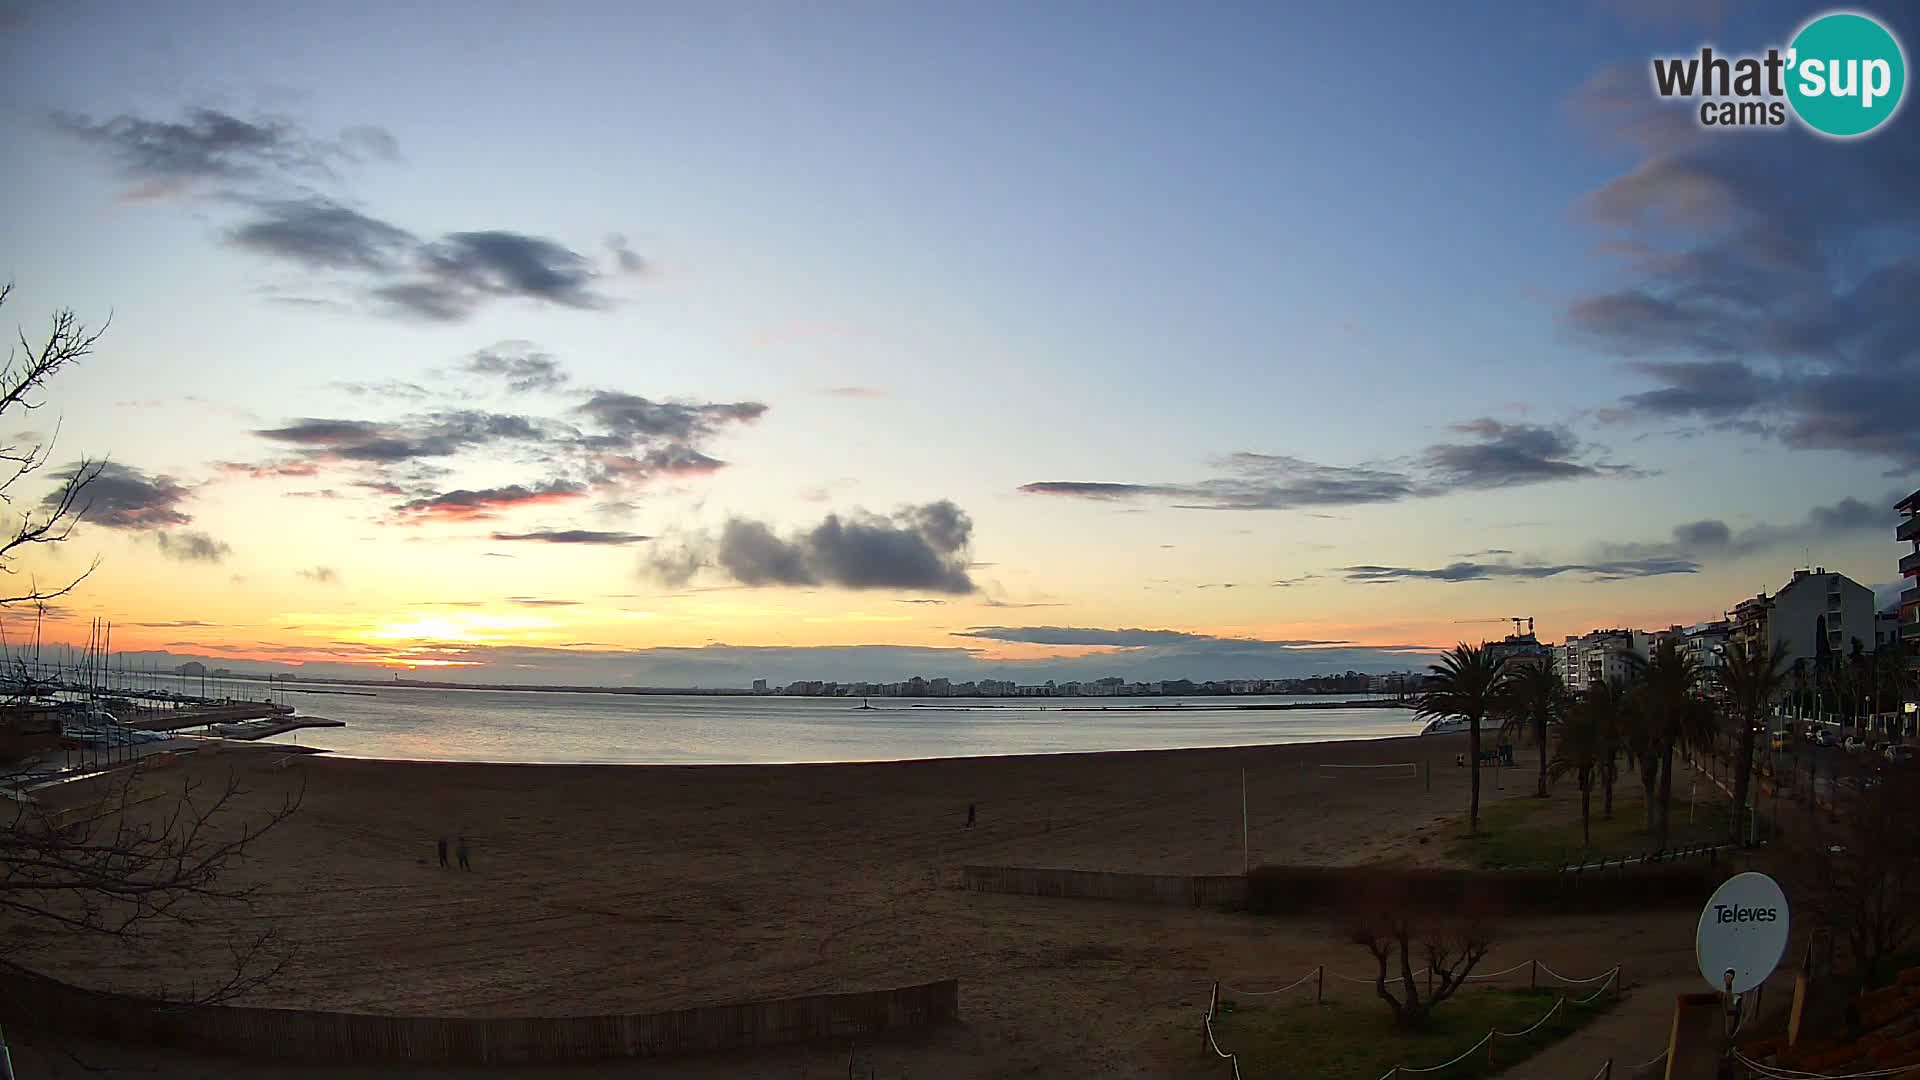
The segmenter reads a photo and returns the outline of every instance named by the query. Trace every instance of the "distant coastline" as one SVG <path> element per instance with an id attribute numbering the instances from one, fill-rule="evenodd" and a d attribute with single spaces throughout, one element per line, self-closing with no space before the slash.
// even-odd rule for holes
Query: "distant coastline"
<path id="1" fill-rule="evenodd" d="M 404 679 L 295 678 L 227 671 L 220 680 L 264 683 L 291 692 L 312 686 L 520 692 L 531 693 L 600 694 L 636 696 L 690 696 L 776 698 L 853 698 L 870 697 L 896 701 L 937 702 L 1045 701 L 1048 697 L 1027 695 L 822 695 L 786 694 L 743 688 L 721 688 L 468 683 Z M 1210 708 L 1257 709 L 1384 707 L 1406 703 L 1387 696 L 1350 700 L 1353 690 L 1326 690 L 1268 691 L 1244 695 L 1197 689 L 1162 695 L 1100 695 L 1128 701 L 1150 701 L 1156 697 L 1199 697 L 1220 698 L 1274 696 L 1291 696 L 1341 699 L 1324 702 L 1282 704 L 1276 703 L 1206 706 Z M 1112 706 L 1116 708 L 1179 709 L 1179 703 L 1164 705 Z M 1085 696 L 1073 695 L 1075 701 Z"/>

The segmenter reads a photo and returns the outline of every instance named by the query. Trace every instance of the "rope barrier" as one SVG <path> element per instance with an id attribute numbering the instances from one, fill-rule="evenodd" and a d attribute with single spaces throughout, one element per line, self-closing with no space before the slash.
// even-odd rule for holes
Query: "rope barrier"
<path id="1" fill-rule="evenodd" d="M 1427 1073 L 1436 1072 L 1453 1066 L 1484 1047 L 1493 1039 L 1494 1033 L 1490 1031 L 1486 1036 L 1455 1058 L 1436 1066 L 1424 1068 L 1414 1068 L 1402 1066 L 1397 1066 L 1386 1075 L 1390 1077 L 1398 1073 Z"/>
<path id="2" fill-rule="evenodd" d="M 1208 1007 L 1203 1016 L 1203 1029 L 1208 1046 L 1216 1056 L 1229 1062 L 1233 1080 L 1242 1080 L 1238 1064 L 1237 1055 L 1226 1052 L 1220 1048 L 1213 1032 L 1211 1024 L 1219 998 L 1220 984 L 1216 981 L 1210 994 Z"/>
<path id="3" fill-rule="evenodd" d="M 1508 1038 L 1516 1038 L 1528 1035 L 1543 1025 L 1556 1014 L 1562 1006 L 1566 1004 L 1567 999 L 1563 996 L 1537 1021 L 1532 1025 L 1520 1031 L 1510 1033 L 1493 1030 L 1490 1034 L 1494 1036 Z"/>
<path id="4" fill-rule="evenodd" d="M 1825 1074 L 1786 1069 L 1776 1066 L 1761 1065 L 1736 1049 L 1734 1057 L 1752 1071 L 1769 1080 L 1866 1080 L 1920 1072 L 1920 1063 L 1886 1069 L 1845 1074 Z"/>
<path id="5" fill-rule="evenodd" d="M 1313 979 L 1319 972 L 1316 968 L 1294 982 L 1277 989 L 1261 991 L 1253 991 L 1238 989 L 1222 984 L 1222 990 L 1235 994 L 1249 997 L 1270 996 L 1279 994 L 1293 989 Z"/>
<path id="6" fill-rule="evenodd" d="M 1588 984 L 1612 979 L 1618 973 L 1619 967 L 1615 968 L 1596 976 L 1588 978 L 1573 978 L 1562 975 L 1552 970 L 1546 963 L 1542 962 L 1539 967 L 1544 973 L 1561 982 L 1574 985 Z"/>
<path id="7" fill-rule="evenodd" d="M 1454 1059 L 1437 1066 L 1422 1068 L 1397 1066 L 1384 1075 L 1380 1080 L 1390 1080 L 1399 1073 L 1415 1074 L 1436 1072 L 1456 1064 L 1467 1057 L 1485 1047 L 1496 1038 L 1518 1038 L 1529 1035 L 1544 1025 L 1565 1005 L 1583 1006 L 1595 1000 L 1608 989 L 1621 968 L 1617 966 L 1602 977 L 1605 981 L 1594 993 L 1583 999 L 1571 1000 L 1564 995 L 1560 996 L 1549 1010 L 1538 1020 L 1528 1027 L 1516 1032 L 1503 1032 L 1496 1029 L 1491 1030 L 1478 1042 Z"/>
<path id="8" fill-rule="evenodd" d="M 1647 1068 L 1665 1060 L 1670 1052 L 1668 1049 L 1663 1049 L 1654 1057 L 1646 1061 L 1632 1067 L 1629 1071 L 1630 1076 L 1636 1074 Z"/>
<path id="9" fill-rule="evenodd" d="M 1582 985 L 1608 981 L 1617 975 L 1618 967 L 1589 978 L 1570 978 L 1553 971 L 1545 962 L 1540 962 L 1539 967 L 1542 972 L 1561 982 L 1573 985 Z M 1509 968 L 1497 972 L 1468 975 L 1465 981 L 1488 980 L 1505 977 L 1527 967 L 1534 962 L 1530 960 L 1521 962 Z M 1357 984 L 1372 984 L 1377 980 L 1372 976 L 1354 976 L 1328 970 L 1326 974 L 1330 977 Z M 1389 975 L 1387 982 L 1406 982 L 1406 975 Z M 1423 976 L 1434 969 L 1429 968 L 1420 970 Z"/>

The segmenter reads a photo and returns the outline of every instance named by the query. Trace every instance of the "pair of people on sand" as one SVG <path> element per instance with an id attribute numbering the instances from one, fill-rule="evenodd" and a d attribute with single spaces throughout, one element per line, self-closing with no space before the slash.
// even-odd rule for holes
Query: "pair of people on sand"
<path id="1" fill-rule="evenodd" d="M 459 869 L 471 872 L 469 843 L 466 836 L 460 834 L 457 838 L 456 855 Z M 437 847 L 438 863 L 441 868 L 448 868 L 449 837 L 442 835 L 438 838 Z"/>

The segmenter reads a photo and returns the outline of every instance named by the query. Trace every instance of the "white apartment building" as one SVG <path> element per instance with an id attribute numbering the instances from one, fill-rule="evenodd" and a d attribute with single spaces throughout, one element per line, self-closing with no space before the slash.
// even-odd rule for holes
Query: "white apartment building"
<path id="1" fill-rule="evenodd" d="M 1645 661 L 1651 651 L 1653 636 L 1644 631 L 1625 629 L 1593 630 L 1578 637 L 1569 636 L 1556 650 L 1563 681 L 1570 691 L 1577 693 L 1593 686 L 1615 681 L 1626 681 L 1632 673 L 1630 655 Z"/>
<path id="2" fill-rule="evenodd" d="M 1794 570 L 1792 579 L 1773 596 L 1766 618 L 1769 648 L 1785 645 L 1788 667 L 1802 658 L 1811 665 L 1823 639 L 1829 652 L 1843 656 L 1850 652 L 1852 639 L 1859 638 L 1864 648 L 1871 648 L 1875 638 L 1875 610 L 1872 591 L 1844 575 L 1821 568 Z"/>

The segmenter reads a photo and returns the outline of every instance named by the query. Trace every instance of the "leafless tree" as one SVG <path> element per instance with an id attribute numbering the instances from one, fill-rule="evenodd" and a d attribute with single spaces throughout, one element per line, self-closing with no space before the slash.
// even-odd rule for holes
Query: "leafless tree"
<path id="1" fill-rule="evenodd" d="M 113 771 L 63 786 L 57 794 L 17 789 L 0 798 L 0 919 L 45 944 L 47 936 L 65 933 L 131 940 L 151 926 L 189 923 L 224 904 L 252 904 L 252 889 L 230 885 L 224 875 L 262 835 L 290 816 L 300 803 L 297 791 L 265 810 L 251 807 L 236 775 L 216 788 L 188 769 L 162 776 L 154 758 L 140 757 Z M 11 512 L 0 534 L 0 575 L 18 575 L 17 561 L 33 546 L 66 542 L 85 510 L 84 489 L 101 472 L 101 464 L 85 459 L 59 477 L 58 487 L 38 500 L 17 497 L 14 487 L 48 462 L 54 440 L 48 438 L 27 446 L 0 445 L 0 500 Z M 83 325 L 71 310 L 55 311 L 45 336 L 31 340 L 23 329 L 0 371 L 0 418 L 41 408 L 40 394 L 51 377 L 90 354 L 103 333 Z M 193 987 L 184 997 L 205 1003 L 242 995 L 279 971 L 287 956 L 270 930 L 235 945 L 231 976 L 211 987 Z M 90 574 L 97 561 L 84 572 L 54 588 L 34 580 L 0 597 L 0 605 L 39 605 L 70 592 Z M 0 975 L 17 964 L 11 956 L 0 956 Z M 0 287 L 0 305 L 12 296 L 11 284 Z"/>
<path id="2" fill-rule="evenodd" d="M 10 509 L 11 527 L 0 533 L 0 574 L 17 575 L 16 559 L 33 545 L 58 543 L 66 540 L 84 512 L 83 490 L 101 471 L 102 463 L 83 459 L 62 480 L 59 488 L 37 503 L 16 501 L 13 487 L 49 461 L 57 435 L 57 425 L 54 433 L 29 445 L 0 444 L 0 501 Z M 0 419 L 41 408 L 39 393 L 52 376 L 90 354 L 106 328 L 92 329 L 81 323 L 72 310 L 56 310 L 44 336 L 33 340 L 21 328 L 0 372 Z M 90 574 L 98 562 L 62 586 L 44 588 L 31 576 L 23 591 L 7 589 L 12 595 L 0 596 L 0 606 L 40 603 L 67 594 Z M 12 296 L 13 284 L 0 285 L 0 307 Z"/>
<path id="3" fill-rule="evenodd" d="M 1479 895 L 1463 895 L 1452 911 L 1433 897 L 1416 897 L 1411 889 L 1395 883 L 1383 883 L 1355 898 L 1345 929 L 1347 940 L 1366 949 L 1375 961 L 1375 993 L 1390 1007 L 1396 1027 L 1407 1030 L 1424 1029 L 1433 1009 L 1456 993 L 1495 943 L 1488 904 Z"/>
<path id="4" fill-rule="evenodd" d="M 1813 831 L 1797 849 L 1793 869 L 1798 888 L 1814 917 L 1847 943 L 1863 981 L 1875 982 L 1887 961 L 1903 950 L 1920 931 L 1920 836 L 1913 824 L 1920 819 L 1920 779 L 1911 768 L 1893 767 L 1859 790 L 1836 793 L 1837 821 L 1824 826 L 1813 816 Z"/>

